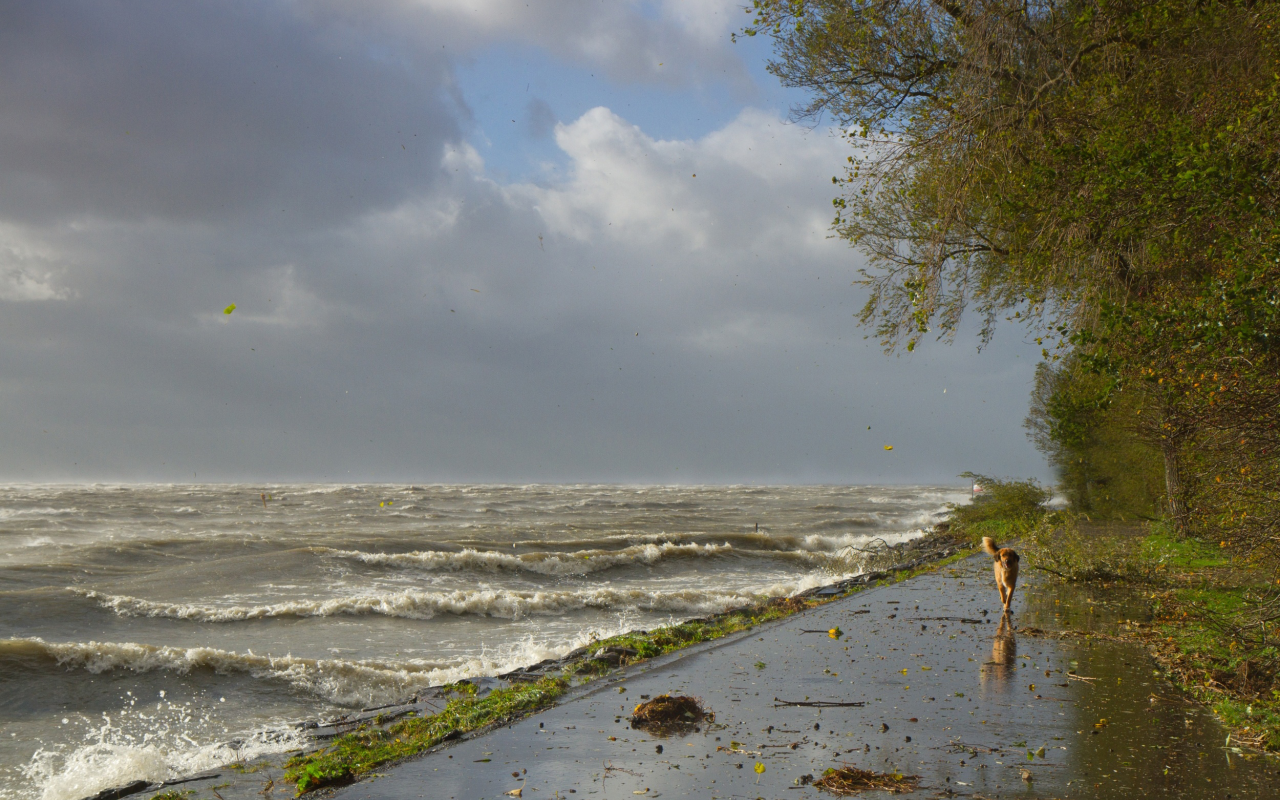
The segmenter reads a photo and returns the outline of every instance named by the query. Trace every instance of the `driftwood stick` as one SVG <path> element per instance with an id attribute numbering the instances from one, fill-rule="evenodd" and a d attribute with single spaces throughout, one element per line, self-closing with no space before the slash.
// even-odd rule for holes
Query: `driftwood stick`
<path id="1" fill-rule="evenodd" d="M 788 701 L 775 697 L 774 700 L 774 707 L 792 706 L 825 708 L 830 707 L 862 707 L 866 705 L 865 701 L 849 702 L 825 701 Z"/>
<path id="2" fill-rule="evenodd" d="M 954 621 L 966 624 L 983 624 L 986 622 L 982 619 L 969 618 L 949 616 L 938 616 L 936 617 L 925 617 L 907 618 L 907 621 Z"/>

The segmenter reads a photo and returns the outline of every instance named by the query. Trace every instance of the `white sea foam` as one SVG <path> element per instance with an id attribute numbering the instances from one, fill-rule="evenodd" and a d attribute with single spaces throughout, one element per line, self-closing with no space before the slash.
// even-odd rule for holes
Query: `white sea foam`
<path id="1" fill-rule="evenodd" d="M 803 537 L 799 544 L 803 550 L 812 553 L 835 553 L 849 547 L 865 547 L 877 540 L 881 540 L 891 545 L 902 543 L 921 535 L 921 531 L 914 530 L 904 532 L 886 533 L 878 535 L 868 535 L 864 533 L 835 535 L 813 534 Z"/>
<path id="2" fill-rule="evenodd" d="M 436 592 L 412 589 L 395 592 L 373 592 L 320 600 L 299 600 L 255 606 L 164 602 L 124 595 L 114 595 L 72 588 L 67 590 L 80 594 L 125 617 L 169 618 L 205 622 L 227 622 L 284 617 L 329 617 L 343 615 L 373 615 L 424 620 L 444 613 L 518 619 L 534 615 L 558 615 L 586 609 L 629 610 L 698 614 L 713 613 L 752 602 L 755 598 L 752 593 L 732 590 L 722 591 L 691 589 L 663 592 L 638 589 L 619 589 L 606 586 L 587 590 L 558 590 L 522 591 L 490 588 Z"/>
<path id="3" fill-rule="evenodd" d="M 615 550 L 594 549 L 569 552 L 511 554 L 492 550 L 485 551 L 467 548 L 458 552 L 420 551 L 405 553 L 380 553 L 316 547 L 317 552 L 337 557 L 353 559 L 372 565 L 385 565 L 445 571 L 475 570 L 480 571 L 523 571 L 555 576 L 587 574 L 612 568 L 636 565 L 650 565 L 666 559 L 723 556 L 734 552 L 731 544 L 678 544 L 667 541 L 662 543 L 637 545 Z"/>
<path id="4" fill-rule="evenodd" d="M 40 800 L 76 800 L 94 795 L 102 790 L 140 780 L 158 782 L 206 771 L 231 763 L 301 748 L 306 742 L 305 734 L 285 727 L 257 730 L 235 740 L 198 743 L 188 735 L 190 715 L 134 731 L 104 715 L 104 723 L 89 733 L 87 743 L 77 746 L 38 750 L 21 771 Z M 16 799 L 22 795 L 5 792 Z"/>
<path id="5" fill-rule="evenodd" d="M 0 655 L 43 656 L 65 668 L 82 669 L 93 674 L 121 671 L 144 672 L 163 671 L 184 675 L 203 668 L 225 675 L 242 674 L 260 680 L 281 681 L 298 690 L 341 706 L 358 707 L 404 701 L 423 689 L 448 684 L 464 679 L 498 675 L 546 660 L 560 657 L 591 642 L 633 629 L 633 617 L 620 613 L 611 624 L 585 629 L 561 640 L 541 640 L 529 635 L 493 648 L 484 648 L 477 654 L 449 660 L 403 659 L 318 659 L 233 652 L 209 647 L 184 648 L 125 642 L 47 642 L 37 637 L 0 640 Z"/>
<path id="6" fill-rule="evenodd" d="M 55 508 L 49 507 L 27 508 L 0 508 L 0 520 L 5 520 L 15 518 L 62 516 L 72 515 L 81 513 L 80 508 Z"/>
<path id="7" fill-rule="evenodd" d="M 86 642 L 52 643 L 34 638 L 0 640 L 0 653 L 47 656 L 61 666 L 82 669 L 95 674 L 118 670 L 138 672 L 166 671 L 183 674 L 199 669 L 207 669 L 223 674 L 245 674 L 258 679 L 283 681 L 298 689 L 338 704 L 357 705 L 400 698 L 447 679 L 461 664 L 411 660 L 395 661 L 374 659 L 351 661 L 336 659 L 314 659 L 241 653 L 209 647 L 182 648 L 125 642 Z"/>

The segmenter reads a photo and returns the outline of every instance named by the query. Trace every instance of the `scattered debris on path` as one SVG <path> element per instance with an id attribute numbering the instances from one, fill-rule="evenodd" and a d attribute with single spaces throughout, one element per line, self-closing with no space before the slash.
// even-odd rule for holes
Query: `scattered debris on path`
<path id="1" fill-rule="evenodd" d="M 686 696 L 673 696 L 664 694 L 636 706 L 630 719 L 633 728 L 648 729 L 684 725 L 691 725 L 704 721 L 714 721 L 715 714 L 705 709 L 697 698 Z"/>
<path id="2" fill-rule="evenodd" d="M 878 773 L 852 767 L 828 768 L 821 777 L 813 782 L 814 786 L 837 795 L 849 795 L 869 790 L 887 791 L 892 794 L 913 792 L 917 789 L 920 781 L 919 776 L 896 773 Z"/>
<path id="3" fill-rule="evenodd" d="M 862 707 L 866 705 L 865 701 L 840 702 L 836 701 L 789 701 L 776 697 L 774 699 L 774 707 L 781 707 L 790 706 L 823 708 L 834 707 Z"/>

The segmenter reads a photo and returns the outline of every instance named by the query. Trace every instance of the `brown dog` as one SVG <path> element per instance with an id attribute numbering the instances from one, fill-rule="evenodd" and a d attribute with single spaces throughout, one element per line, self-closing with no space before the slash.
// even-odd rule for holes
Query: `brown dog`
<path id="1" fill-rule="evenodd" d="M 1011 602 L 1017 579 L 1020 558 L 1012 548 L 997 548 L 994 540 L 989 537 L 982 537 L 983 550 L 994 557 L 994 573 L 1001 600 L 1005 611 L 1009 611 Z"/>

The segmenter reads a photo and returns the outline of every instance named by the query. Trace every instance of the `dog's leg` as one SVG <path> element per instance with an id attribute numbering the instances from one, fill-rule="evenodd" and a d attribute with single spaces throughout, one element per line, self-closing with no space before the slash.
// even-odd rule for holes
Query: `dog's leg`
<path id="1" fill-rule="evenodd" d="M 1006 610 L 1011 603 L 1018 576 L 1018 568 L 1016 562 L 1011 569 L 1006 570 L 1006 576 L 1008 587 L 1008 598 L 1006 602 Z"/>

